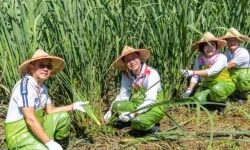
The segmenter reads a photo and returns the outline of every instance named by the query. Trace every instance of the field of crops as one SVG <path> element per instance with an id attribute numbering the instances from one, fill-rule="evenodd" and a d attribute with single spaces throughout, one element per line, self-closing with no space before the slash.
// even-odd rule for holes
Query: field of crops
<path id="1" fill-rule="evenodd" d="M 250 36 L 250 0 L 120 0 L 20 0 L 0 0 L 0 111 L 0 149 L 6 149 L 4 142 L 4 134 L 2 128 L 12 87 L 20 78 L 18 71 L 18 66 L 33 54 L 37 48 L 42 48 L 51 54 L 63 57 L 66 62 L 66 67 L 63 72 L 47 81 L 46 84 L 50 90 L 49 92 L 56 106 L 65 105 L 80 100 L 89 100 L 92 111 L 97 120 L 79 113 L 71 113 L 72 123 L 68 149 L 121 149 L 200 149 L 246 149 L 250 144 L 250 115 L 249 104 L 243 105 L 228 102 L 225 116 L 217 116 L 214 111 L 209 111 L 202 106 L 196 107 L 177 104 L 168 107 L 165 119 L 161 122 L 162 134 L 152 137 L 136 139 L 128 135 L 126 131 L 119 131 L 105 124 L 97 125 L 98 121 L 102 123 L 103 115 L 109 105 L 113 101 L 119 90 L 121 72 L 114 70 L 110 66 L 114 60 L 121 52 L 122 48 L 126 45 L 138 48 L 146 48 L 150 50 L 151 56 L 148 64 L 159 71 L 161 78 L 166 100 L 178 98 L 185 88 L 187 81 L 180 76 L 180 68 L 191 68 L 195 54 L 191 49 L 191 44 L 198 40 L 206 30 L 217 36 L 223 36 L 229 27 L 234 27 L 246 35 Z M 250 50 L 250 42 L 243 45 Z"/>

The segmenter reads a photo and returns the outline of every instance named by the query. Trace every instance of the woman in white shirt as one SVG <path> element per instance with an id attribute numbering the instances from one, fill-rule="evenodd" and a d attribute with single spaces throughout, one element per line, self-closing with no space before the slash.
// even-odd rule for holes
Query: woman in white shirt
<path id="1" fill-rule="evenodd" d="M 34 54 L 31 59 L 26 61 L 19 66 L 19 71 L 22 76 L 22 79 L 18 81 L 13 89 L 8 108 L 7 116 L 4 125 L 6 142 L 9 149 L 42 150 L 62 150 L 62 146 L 53 140 L 60 140 L 64 138 L 68 135 L 68 130 L 70 126 L 70 118 L 67 112 L 77 110 L 83 112 L 85 112 L 83 105 L 88 104 L 83 102 L 76 102 L 70 105 L 58 107 L 54 107 L 48 94 L 48 90 L 44 83 L 49 77 L 53 76 L 64 69 L 65 65 L 65 62 L 62 58 L 48 55 L 47 53 L 40 49 L 38 49 Z"/>
<path id="2" fill-rule="evenodd" d="M 219 102 L 224 102 L 228 99 L 226 98 L 233 93 L 235 89 L 235 86 L 226 68 L 227 64 L 227 59 L 225 55 L 219 52 L 219 49 L 226 46 L 226 41 L 221 39 L 216 38 L 212 33 L 206 32 L 202 38 L 191 46 L 194 50 L 198 50 L 202 53 L 196 58 L 194 65 L 194 70 L 182 70 L 183 76 L 192 76 L 190 83 L 185 93 L 182 94 L 182 97 L 186 98 L 192 93 L 194 88 L 197 84 L 199 79 L 201 79 L 195 93 L 193 98 L 201 103 L 208 101 Z"/>
<path id="3" fill-rule="evenodd" d="M 240 33 L 234 28 L 230 28 L 226 34 L 226 35 L 221 38 L 227 41 L 228 48 L 230 48 L 225 51 L 225 54 L 227 58 L 227 63 L 228 61 L 227 67 L 230 73 L 231 77 L 234 82 L 236 86 L 236 90 L 233 95 L 236 99 L 243 103 L 247 101 L 245 100 L 250 100 L 250 58 L 249 51 L 243 47 L 240 46 L 241 43 L 250 41 L 250 38 Z"/>
<path id="4" fill-rule="evenodd" d="M 121 86 L 119 95 L 115 99 L 107 112 L 104 117 L 104 120 L 107 121 L 111 116 L 113 111 L 119 114 L 119 121 L 124 122 L 131 122 L 131 129 L 139 130 L 141 131 L 156 132 L 159 128 L 157 125 L 164 116 L 164 106 L 157 106 L 150 109 L 148 108 L 141 110 L 137 110 L 145 106 L 151 105 L 164 100 L 164 95 L 161 87 L 160 76 L 156 70 L 148 66 L 145 62 L 150 56 L 150 51 L 146 49 L 135 49 L 126 45 L 123 50 L 121 55 L 116 59 L 112 65 L 114 69 L 121 70 L 125 70 L 122 76 Z"/>

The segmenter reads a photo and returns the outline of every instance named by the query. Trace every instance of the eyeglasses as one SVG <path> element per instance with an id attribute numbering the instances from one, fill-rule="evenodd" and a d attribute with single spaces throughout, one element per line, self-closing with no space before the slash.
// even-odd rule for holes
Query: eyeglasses
<path id="1" fill-rule="evenodd" d="M 47 68 L 48 70 L 52 70 L 53 66 L 51 64 L 39 63 L 38 66 L 41 70 L 42 69 Z"/>

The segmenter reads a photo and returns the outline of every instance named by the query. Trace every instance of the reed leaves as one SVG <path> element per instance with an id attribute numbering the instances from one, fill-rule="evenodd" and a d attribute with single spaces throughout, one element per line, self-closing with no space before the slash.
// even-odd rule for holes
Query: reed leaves
<path id="1" fill-rule="evenodd" d="M 103 112 L 109 103 L 113 101 L 119 90 L 120 78 L 120 72 L 113 70 L 110 66 L 115 58 L 119 55 L 124 45 L 128 45 L 138 48 L 148 48 L 151 52 L 151 56 L 148 64 L 158 70 L 162 80 L 163 89 L 167 99 L 177 99 L 187 83 L 186 80 L 181 78 L 180 73 L 180 68 L 192 68 L 193 59 L 197 55 L 191 49 L 192 43 L 199 39 L 205 31 L 210 31 L 217 36 L 223 36 L 229 27 L 234 27 L 240 30 L 242 34 L 250 35 L 250 1 L 246 0 L 190 0 L 186 1 L 180 0 L 92 0 L 65 0 L 61 1 L 51 0 L 34 0 L 30 1 L 18 0 L 0 0 L 0 92 L 0 96 L 10 96 L 10 92 L 15 83 L 19 80 L 18 66 L 24 61 L 32 56 L 33 52 L 38 48 L 42 48 L 51 54 L 59 56 L 64 58 L 66 62 L 66 67 L 62 73 L 45 83 L 49 86 L 51 98 L 56 99 L 56 105 L 67 104 L 79 99 L 83 100 L 91 100 L 91 111 L 87 111 L 93 119 L 95 123 L 99 124 L 103 116 Z M 215 131 L 212 130 L 214 126 L 212 117 L 203 107 L 198 105 L 200 109 L 197 108 L 196 118 L 199 122 L 199 110 L 206 112 L 208 117 L 211 130 L 209 137 L 209 147 L 211 148 Z M 181 102 L 174 101 L 172 105 L 181 105 Z M 178 134 L 175 138 L 183 137 L 186 134 Z M 242 111 L 248 119 L 247 111 Z M 246 42 L 245 46 L 249 49 L 250 45 Z M 83 125 L 79 120 L 79 126 Z M 85 123 L 87 126 L 92 124 Z M 168 137 L 173 137 L 173 134 Z"/>

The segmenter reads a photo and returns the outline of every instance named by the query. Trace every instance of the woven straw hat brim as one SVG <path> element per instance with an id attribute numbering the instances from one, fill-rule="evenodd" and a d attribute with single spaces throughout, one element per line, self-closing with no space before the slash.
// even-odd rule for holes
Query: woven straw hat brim
<path id="1" fill-rule="evenodd" d="M 212 42 L 217 42 L 218 44 L 218 49 L 220 49 L 226 46 L 227 44 L 227 42 L 225 40 L 217 38 L 210 38 L 212 39 L 204 40 L 200 40 L 192 45 L 191 47 L 195 50 L 198 50 L 199 48 L 199 44 L 203 43 Z"/>
<path id="2" fill-rule="evenodd" d="M 149 59 L 150 55 L 150 51 L 146 49 L 136 49 L 132 51 L 130 51 L 121 55 L 113 62 L 111 66 L 115 69 L 120 70 L 126 70 L 127 68 L 125 64 L 122 59 L 124 57 L 132 53 L 137 52 L 139 53 L 139 56 L 141 61 L 145 61 Z"/>
<path id="3" fill-rule="evenodd" d="M 221 37 L 221 39 L 225 39 L 226 40 L 230 38 L 232 38 L 241 39 L 238 41 L 243 42 L 249 42 L 250 40 L 250 38 L 246 36 L 242 35 L 238 36 L 234 35 L 229 35 Z"/>
<path id="4" fill-rule="evenodd" d="M 53 76 L 64 69 L 65 67 L 65 63 L 64 59 L 60 58 L 61 57 L 51 56 L 40 56 L 42 57 L 38 57 L 31 59 L 30 59 L 26 61 L 19 66 L 19 71 L 22 76 L 28 73 L 29 73 L 29 64 L 32 62 L 39 60 L 46 59 L 50 59 L 51 61 L 52 67 L 53 65 L 50 76 Z"/>

